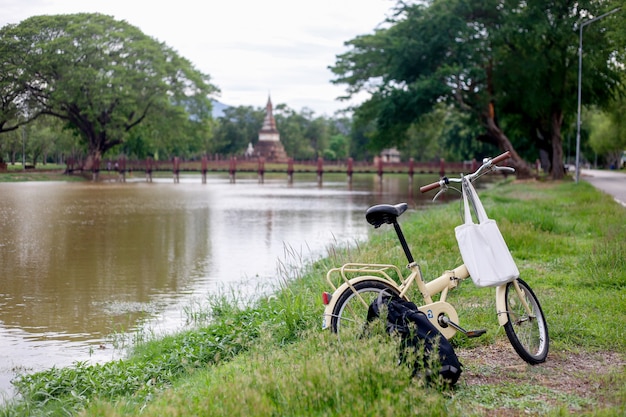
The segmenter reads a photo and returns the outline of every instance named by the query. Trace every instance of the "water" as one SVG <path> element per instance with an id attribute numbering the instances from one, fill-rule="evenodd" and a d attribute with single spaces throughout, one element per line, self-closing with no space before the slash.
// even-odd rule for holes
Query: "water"
<path id="1" fill-rule="evenodd" d="M 69 365 L 75 361 L 102 362 L 121 354 L 113 346 L 111 335 L 132 333 L 149 325 L 153 331 L 172 332 L 185 326 L 186 318 L 183 309 L 210 295 L 236 286 L 241 292 L 253 294 L 276 283 L 278 264 L 321 257 L 329 246 L 347 244 L 366 239 L 371 227 L 364 221 L 364 210 L 374 204 L 407 201 L 413 208 L 420 204 L 417 187 L 434 178 L 421 179 L 411 186 L 404 175 L 387 175 L 381 184 L 375 175 L 356 175 L 350 186 L 343 175 L 325 175 L 321 187 L 314 175 L 300 175 L 290 185 L 284 176 L 268 177 L 261 185 L 255 176 L 239 176 L 234 185 L 224 176 L 210 176 L 206 184 L 202 184 L 199 177 L 183 177 L 178 185 L 165 179 L 149 184 L 137 178 L 125 183 L 66 183 L 60 182 L 0 183 L 0 393 L 11 395 L 10 381 L 16 374 Z"/>

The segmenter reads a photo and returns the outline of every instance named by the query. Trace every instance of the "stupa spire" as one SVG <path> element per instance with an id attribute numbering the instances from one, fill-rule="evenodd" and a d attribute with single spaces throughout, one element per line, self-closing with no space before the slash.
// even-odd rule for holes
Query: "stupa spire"
<path id="1" fill-rule="evenodd" d="M 271 101 L 271 97 L 268 96 L 268 100 L 266 106 L 266 112 L 261 132 L 274 133 L 278 133 L 275 119 L 273 115 L 273 106 Z"/>
<path id="2" fill-rule="evenodd" d="M 275 119 L 273 115 L 273 106 L 271 101 L 271 97 L 268 96 L 268 100 L 266 106 L 266 112 L 263 124 L 258 137 L 260 141 L 265 141 L 280 142 L 280 135 L 277 129 L 276 123 Z"/>

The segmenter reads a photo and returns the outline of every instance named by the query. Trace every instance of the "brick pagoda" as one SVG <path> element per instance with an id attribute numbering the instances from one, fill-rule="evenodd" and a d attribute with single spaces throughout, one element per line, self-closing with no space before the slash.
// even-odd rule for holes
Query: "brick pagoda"
<path id="1" fill-rule="evenodd" d="M 280 140 L 280 135 L 277 129 L 275 119 L 273 115 L 273 107 L 269 96 L 266 106 L 266 112 L 263 124 L 258 136 L 258 141 L 254 147 L 254 155 L 258 157 L 263 157 L 266 161 L 275 162 L 287 162 L 288 157 Z"/>

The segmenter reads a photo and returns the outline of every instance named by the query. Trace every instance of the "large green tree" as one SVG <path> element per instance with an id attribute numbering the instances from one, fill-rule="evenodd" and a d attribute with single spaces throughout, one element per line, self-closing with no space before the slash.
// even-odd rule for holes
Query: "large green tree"
<path id="1" fill-rule="evenodd" d="M 576 101 L 578 37 L 577 26 L 585 19 L 598 15 L 621 2 L 591 0 L 573 1 L 519 0 L 432 0 L 416 2 L 398 2 L 395 15 L 380 29 L 347 42 L 348 52 L 338 56 L 336 64 L 331 68 L 336 76 L 335 83 L 347 85 L 347 97 L 363 91 L 370 92 L 372 97 L 355 110 L 356 119 L 365 122 L 375 121 L 377 129 L 373 138 L 382 147 L 405 141 L 410 127 L 442 102 L 451 104 L 471 117 L 471 121 L 483 130 L 478 139 L 513 153 L 513 163 L 521 176 L 530 175 L 530 169 L 514 145 L 529 146 L 546 149 L 551 157 L 551 171 L 553 178 L 562 178 L 563 172 L 561 130 L 565 117 L 574 113 Z M 588 104 L 605 101 L 618 85 L 616 47 L 598 22 L 586 29 L 585 78 L 583 93 Z M 507 131 L 515 134 L 515 142 L 509 138 Z"/>
<path id="2" fill-rule="evenodd" d="M 14 25 L 7 25 L 0 30 L 0 54 L 4 63 L 0 66 L 0 88 L 3 94 L 0 118 L 0 129 L 8 129 L 43 115 L 50 115 L 65 120 L 70 127 L 78 131 L 86 144 L 91 159 L 99 159 L 109 149 L 124 142 L 128 137 L 128 132 L 149 118 L 155 118 L 155 126 L 164 126 L 165 121 L 181 127 L 188 121 L 201 126 L 210 123 L 210 95 L 219 91 L 210 82 L 210 78 L 193 67 L 188 60 L 180 56 L 171 48 L 144 34 L 137 28 L 127 23 L 102 14 L 75 14 L 71 15 L 35 16 Z M 179 135 L 187 133 L 180 130 Z"/>

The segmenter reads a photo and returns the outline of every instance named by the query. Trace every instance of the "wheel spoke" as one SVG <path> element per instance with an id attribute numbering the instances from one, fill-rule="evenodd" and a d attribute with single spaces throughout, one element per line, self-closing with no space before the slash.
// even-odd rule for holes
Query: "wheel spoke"
<path id="1" fill-rule="evenodd" d="M 362 281 L 355 284 L 340 295 L 331 317 L 331 327 L 334 331 L 342 333 L 348 331 L 355 334 L 362 334 L 363 330 L 367 327 L 367 319 L 369 306 L 379 295 L 382 291 L 386 291 L 390 294 L 393 293 L 398 294 L 397 290 L 382 282 L 373 280 L 371 281 Z"/>

